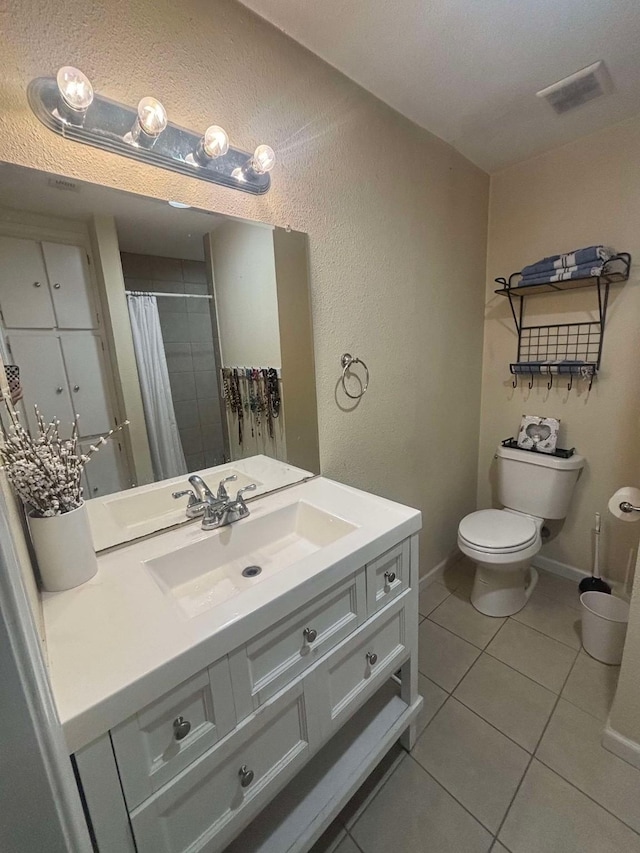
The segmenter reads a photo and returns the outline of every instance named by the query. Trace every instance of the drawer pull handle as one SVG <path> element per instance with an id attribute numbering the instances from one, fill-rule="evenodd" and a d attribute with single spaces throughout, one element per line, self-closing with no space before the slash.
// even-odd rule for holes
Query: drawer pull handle
<path id="1" fill-rule="evenodd" d="M 54 283 L 54 289 L 60 289 L 61 287 L 60 283 Z"/>
<path id="2" fill-rule="evenodd" d="M 378 658 L 377 654 L 373 653 L 367 653 L 366 658 L 368 662 L 371 666 L 373 666 L 377 663 L 378 659 Z"/>
<path id="3" fill-rule="evenodd" d="M 183 718 L 181 715 L 174 720 L 173 725 L 175 739 L 179 741 L 185 738 L 189 733 L 191 729 L 191 723 Z"/>
<path id="4" fill-rule="evenodd" d="M 305 628 L 303 632 L 303 636 L 308 643 L 313 643 L 317 638 L 317 631 L 312 628 Z"/>
<path id="5" fill-rule="evenodd" d="M 396 579 L 396 573 L 392 571 L 387 571 L 389 572 L 385 572 L 384 576 L 386 580 L 389 585 L 394 583 Z"/>
<path id="6" fill-rule="evenodd" d="M 80 386 L 76 384 L 73 389 L 75 391 L 73 392 L 78 392 L 80 390 Z"/>
<path id="7" fill-rule="evenodd" d="M 239 770 L 239 774 L 242 788 L 247 788 L 252 782 L 254 778 L 254 771 L 248 769 L 246 765 L 242 765 Z"/>
<path id="8" fill-rule="evenodd" d="M 37 288 L 41 287 L 41 283 L 39 281 L 35 281 L 34 284 L 35 287 Z"/>
<path id="9" fill-rule="evenodd" d="M 56 389 L 56 393 L 59 394 L 63 393 L 63 388 L 62 386 L 58 386 Z"/>

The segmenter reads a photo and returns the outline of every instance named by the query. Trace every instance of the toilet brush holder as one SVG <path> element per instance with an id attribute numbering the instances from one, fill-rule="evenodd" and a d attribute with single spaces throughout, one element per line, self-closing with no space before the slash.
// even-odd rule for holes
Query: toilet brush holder
<path id="1" fill-rule="evenodd" d="M 579 585 L 579 590 L 581 594 L 587 592 L 599 592 L 607 594 L 611 594 L 611 587 L 600 577 L 599 557 L 601 526 L 601 518 L 598 512 L 595 516 L 594 541 L 594 562 L 592 575 L 582 580 Z"/>

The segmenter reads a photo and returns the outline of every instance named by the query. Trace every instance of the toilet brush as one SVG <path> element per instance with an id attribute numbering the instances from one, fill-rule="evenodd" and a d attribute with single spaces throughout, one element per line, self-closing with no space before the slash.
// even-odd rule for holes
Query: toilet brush
<path id="1" fill-rule="evenodd" d="M 611 593 L 611 587 L 600 577 L 599 562 L 599 544 L 601 528 L 601 520 L 600 513 L 596 512 L 595 516 L 594 559 L 594 564 L 591 577 L 585 578 L 580 582 L 579 587 L 580 593 L 591 591 L 606 593 Z"/>

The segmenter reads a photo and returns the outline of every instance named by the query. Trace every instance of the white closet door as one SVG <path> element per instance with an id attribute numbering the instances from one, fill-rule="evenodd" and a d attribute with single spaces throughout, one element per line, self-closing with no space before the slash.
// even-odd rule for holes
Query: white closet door
<path id="1" fill-rule="evenodd" d="M 111 408 L 105 374 L 100 338 L 90 332 L 62 332 L 60 338 L 71 396 L 71 400 L 74 411 L 80 415 L 79 427 L 81 436 L 91 436 L 107 432 L 112 426 Z"/>
<path id="2" fill-rule="evenodd" d="M 9 328 L 54 328 L 55 318 L 41 246 L 37 241 L 2 236 L 0 240 L 0 305 L 3 314 L 5 326 Z"/>
<path id="3" fill-rule="evenodd" d="M 48 274 L 58 327 L 66 329 L 92 329 L 97 327 L 97 318 L 91 288 L 91 283 L 87 261 L 86 251 L 80 246 L 43 242 L 42 246 Z"/>
<path id="4" fill-rule="evenodd" d="M 34 435 L 36 430 L 36 423 L 33 406 L 37 404 L 47 423 L 55 417 L 61 421 L 60 430 L 63 437 L 68 437 L 74 413 L 70 397 L 64 364 L 58 336 L 34 333 L 33 334 L 9 335 L 8 340 L 13 362 L 19 366 L 28 426 Z"/>
<path id="5" fill-rule="evenodd" d="M 107 444 L 100 448 L 97 453 L 93 454 L 85 469 L 85 477 L 83 478 L 84 496 L 87 499 L 108 495 L 126 488 L 121 475 L 120 454 L 117 441 L 110 440 Z M 81 447 L 84 454 L 89 450 L 91 442 L 83 442 Z"/>

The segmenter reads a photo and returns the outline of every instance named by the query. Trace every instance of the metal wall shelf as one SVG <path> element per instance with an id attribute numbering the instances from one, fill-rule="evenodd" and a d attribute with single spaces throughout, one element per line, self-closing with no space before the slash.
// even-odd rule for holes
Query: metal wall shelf
<path id="1" fill-rule="evenodd" d="M 533 375 L 544 375 L 548 377 L 548 389 L 552 387 L 554 375 L 567 375 L 570 381 L 567 388 L 571 389 L 574 375 L 589 378 L 589 389 L 600 366 L 610 284 L 628 280 L 632 257 L 627 253 L 619 253 L 604 263 L 600 276 L 531 285 L 521 285 L 517 283 L 522 273 L 514 273 L 507 279 L 498 277 L 495 282 L 504 286 L 494 292 L 508 298 L 518 337 L 517 361 L 510 363 L 509 368 L 514 377 L 513 386 L 517 387 L 518 375 L 525 374 L 530 376 L 529 388 L 533 386 Z M 599 319 L 595 321 L 531 326 L 524 325 L 524 305 L 526 296 L 583 289 L 590 287 L 597 287 Z"/>

